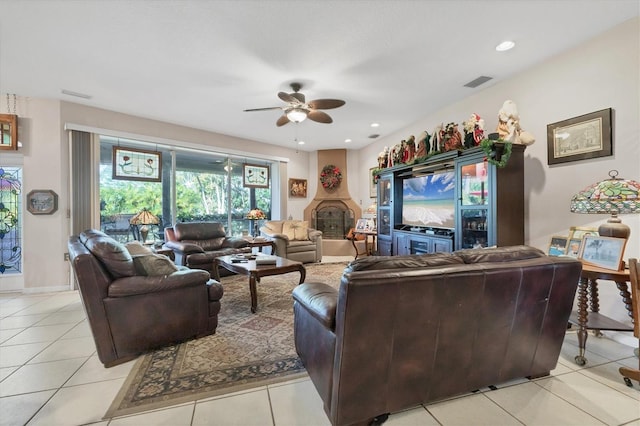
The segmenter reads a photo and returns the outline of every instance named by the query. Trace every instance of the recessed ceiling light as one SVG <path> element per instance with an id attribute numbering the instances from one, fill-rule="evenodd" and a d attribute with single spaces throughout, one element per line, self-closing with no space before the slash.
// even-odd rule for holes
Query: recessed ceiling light
<path id="1" fill-rule="evenodd" d="M 515 42 L 508 40 L 501 42 L 500 44 L 495 47 L 496 51 L 501 51 L 499 52 L 506 51 L 511 49 L 515 46 Z"/>
<path id="2" fill-rule="evenodd" d="M 371 124 L 371 127 L 375 128 L 380 126 L 380 125 L 379 123 L 375 123 L 375 122 Z"/>
<path id="3" fill-rule="evenodd" d="M 303 141 L 298 141 L 298 145 L 303 145 L 306 143 Z"/>
<path id="4" fill-rule="evenodd" d="M 345 143 L 349 143 L 353 141 L 350 139 L 345 139 L 344 143 L 345 141 Z"/>

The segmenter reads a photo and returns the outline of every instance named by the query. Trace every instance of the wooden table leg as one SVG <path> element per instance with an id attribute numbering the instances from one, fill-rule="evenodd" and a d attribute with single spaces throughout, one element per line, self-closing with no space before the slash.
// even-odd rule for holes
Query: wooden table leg
<path id="1" fill-rule="evenodd" d="M 299 284 L 301 284 L 305 281 L 306 275 L 306 270 L 304 266 L 302 265 L 301 264 L 299 268 L 300 274 L 300 279 Z"/>
<path id="2" fill-rule="evenodd" d="M 250 274 L 249 283 L 250 290 L 251 306 L 251 312 L 255 314 L 257 307 L 257 292 L 256 283 L 257 279 L 256 274 L 252 273 Z"/>
<path id="3" fill-rule="evenodd" d="M 588 313 L 587 308 L 587 290 L 589 285 L 589 281 L 587 278 L 581 277 L 579 281 L 578 290 L 578 332 L 577 332 L 579 347 L 579 354 L 574 359 L 578 365 L 585 365 L 587 361 L 585 357 L 584 358 L 586 343 L 588 334 L 586 330 Z"/>
<path id="4" fill-rule="evenodd" d="M 632 324 L 634 322 L 633 315 L 633 306 L 632 297 L 628 287 L 627 282 L 615 282 L 617 287 L 619 291 L 626 309 L 627 309 L 628 313 L 632 320 Z"/>
<path id="5" fill-rule="evenodd" d="M 217 258 L 215 258 L 213 264 L 213 278 L 217 281 L 219 282 L 220 281 L 219 268 L 219 263 Z"/>

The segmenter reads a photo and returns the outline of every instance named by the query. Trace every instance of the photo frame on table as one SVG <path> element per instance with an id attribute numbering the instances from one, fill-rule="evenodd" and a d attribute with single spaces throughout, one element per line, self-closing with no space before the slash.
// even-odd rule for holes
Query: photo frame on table
<path id="1" fill-rule="evenodd" d="M 602 268 L 617 271 L 621 269 L 622 263 L 622 259 L 627 240 L 623 238 L 607 237 L 601 236 L 585 235 L 583 239 L 581 249 L 578 258 L 584 262 Z"/>
<path id="2" fill-rule="evenodd" d="M 368 224 L 367 219 L 361 218 L 360 220 L 359 218 L 356 224 L 356 232 L 364 232 L 368 230 Z"/>
<path id="3" fill-rule="evenodd" d="M 50 215 L 57 211 L 58 207 L 58 195 L 52 190 L 32 190 L 26 195 L 27 209 L 31 214 L 38 215 Z"/>
<path id="4" fill-rule="evenodd" d="M 573 226 L 575 227 L 570 227 L 569 232 L 569 240 L 578 239 L 582 239 L 586 235 L 599 236 L 597 228 L 585 227 L 577 227 Z"/>
<path id="5" fill-rule="evenodd" d="M 117 180 L 124 180 L 154 182 L 161 182 L 162 177 L 161 173 L 162 169 L 162 153 L 158 151 L 143 150 L 135 148 L 130 148 L 115 146 L 113 148 L 113 160 L 112 179 Z"/>
<path id="6" fill-rule="evenodd" d="M 288 181 L 289 196 L 293 198 L 307 198 L 307 179 L 302 179 L 290 178 Z"/>
<path id="7" fill-rule="evenodd" d="M 566 254 L 566 250 L 568 239 L 568 237 L 564 236 L 552 236 L 549 245 L 547 253 L 550 256 L 561 256 Z"/>
<path id="8" fill-rule="evenodd" d="M 243 187 L 256 188 L 269 188 L 269 167 L 260 165 L 250 164 L 244 163 L 243 166 Z"/>
<path id="9" fill-rule="evenodd" d="M 582 244 L 582 238 L 570 238 L 567 243 L 565 254 L 570 257 L 577 258 L 578 258 Z"/>
<path id="10" fill-rule="evenodd" d="M 547 125 L 548 165 L 613 155 L 612 108 L 605 109 Z"/>
<path id="11" fill-rule="evenodd" d="M 378 184 L 374 183 L 373 174 L 375 167 L 369 169 L 369 175 L 368 173 L 369 183 L 369 194 L 370 198 L 376 198 L 377 194 L 377 185 Z"/>

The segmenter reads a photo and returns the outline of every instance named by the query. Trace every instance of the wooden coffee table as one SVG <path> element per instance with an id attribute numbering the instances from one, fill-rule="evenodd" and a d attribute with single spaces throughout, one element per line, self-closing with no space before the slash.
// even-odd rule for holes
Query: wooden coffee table
<path id="1" fill-rule="evenodd" d="M 227 256 L 221 256 L 214 259 L 214 278 L 220 282 L 218 267 L 221 266 L 233 272 L 249 276 L 249 284 L 251 300 L 251 312 L 255 314 L 257 307 L 257 293 L 256 284 L 260 281 L 260 277 L 284 274 L 292 272 L 300 272 L 300 279 L 299 283 L 303 283 L 306 276 L 306 270 L 301 262 L 294 261 L 273 255 L 276 259 L 276 264 L 256 265 L 256 260 L 249 260 L 245 262 L 234 263 L 233 260 L 238 259 L 232 255 Z"/>

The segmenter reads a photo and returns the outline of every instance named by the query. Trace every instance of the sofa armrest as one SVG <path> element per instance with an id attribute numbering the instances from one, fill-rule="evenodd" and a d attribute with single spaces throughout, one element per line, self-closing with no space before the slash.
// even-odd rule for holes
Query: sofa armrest
<path id="1" fill-rule="evenodd" d="M 334 331 L 335 327 L 335 319 L 338 296 L 338 291 L 326 284 L 311 282 L 301 284 L 294 289 L 292 293 L 294 300 L 300 304 L 309 314 L 315 318 L 328 329 Z"/>
<path id="2" fill-rule="evenodd" d="M 196 244 L 192 243 L 185 243 L 177 241 L 166 241 L 164 246 L 178 253 L 185 254 L 200 253 L 204 253 L 204 249 L 200 246 Z"/>
<path id="3" fill-rule="evenodd" d="M 309 227 L 308 234 L 309 240 L 314 241 L 315 241 L 319 238 L 317 237 L 322 237 L 323 234 L 322 231 L 310 228 Z"/>
<path id="4" fill-rule="evenodd" d="M 210 275 L 207 271 L 194 269 L 189 269 L 185 270 L 179 270 L 169 275 L 149 276 L 139 275 L 121 278 L 114 280 L 110 285 L 108 289 L 108 297 L 124 297 L 144 294 L 161 292 L 181 288 L 185 288 L 197 286 L 205 286 L 210 279 Z"/>
<path id="5" fill-rule="evenodd" d="M 238 237 L 227 237 L 223 242 L 222 247 L 227 248 L 227 247 L 232 248 L 241 248 L 246 247 L 249 245 L 248 241 L 242 238 Z"/>
<path id="6" fill-rule="evenodd" d="M 278 233 L 273 233 L 269 232 L 268 228 L 264 227 L 260 228 L 262 234 L 275 240 L 282 240 L 286 242 L 290 240 L 289 239 L 286 234 Z"/>

